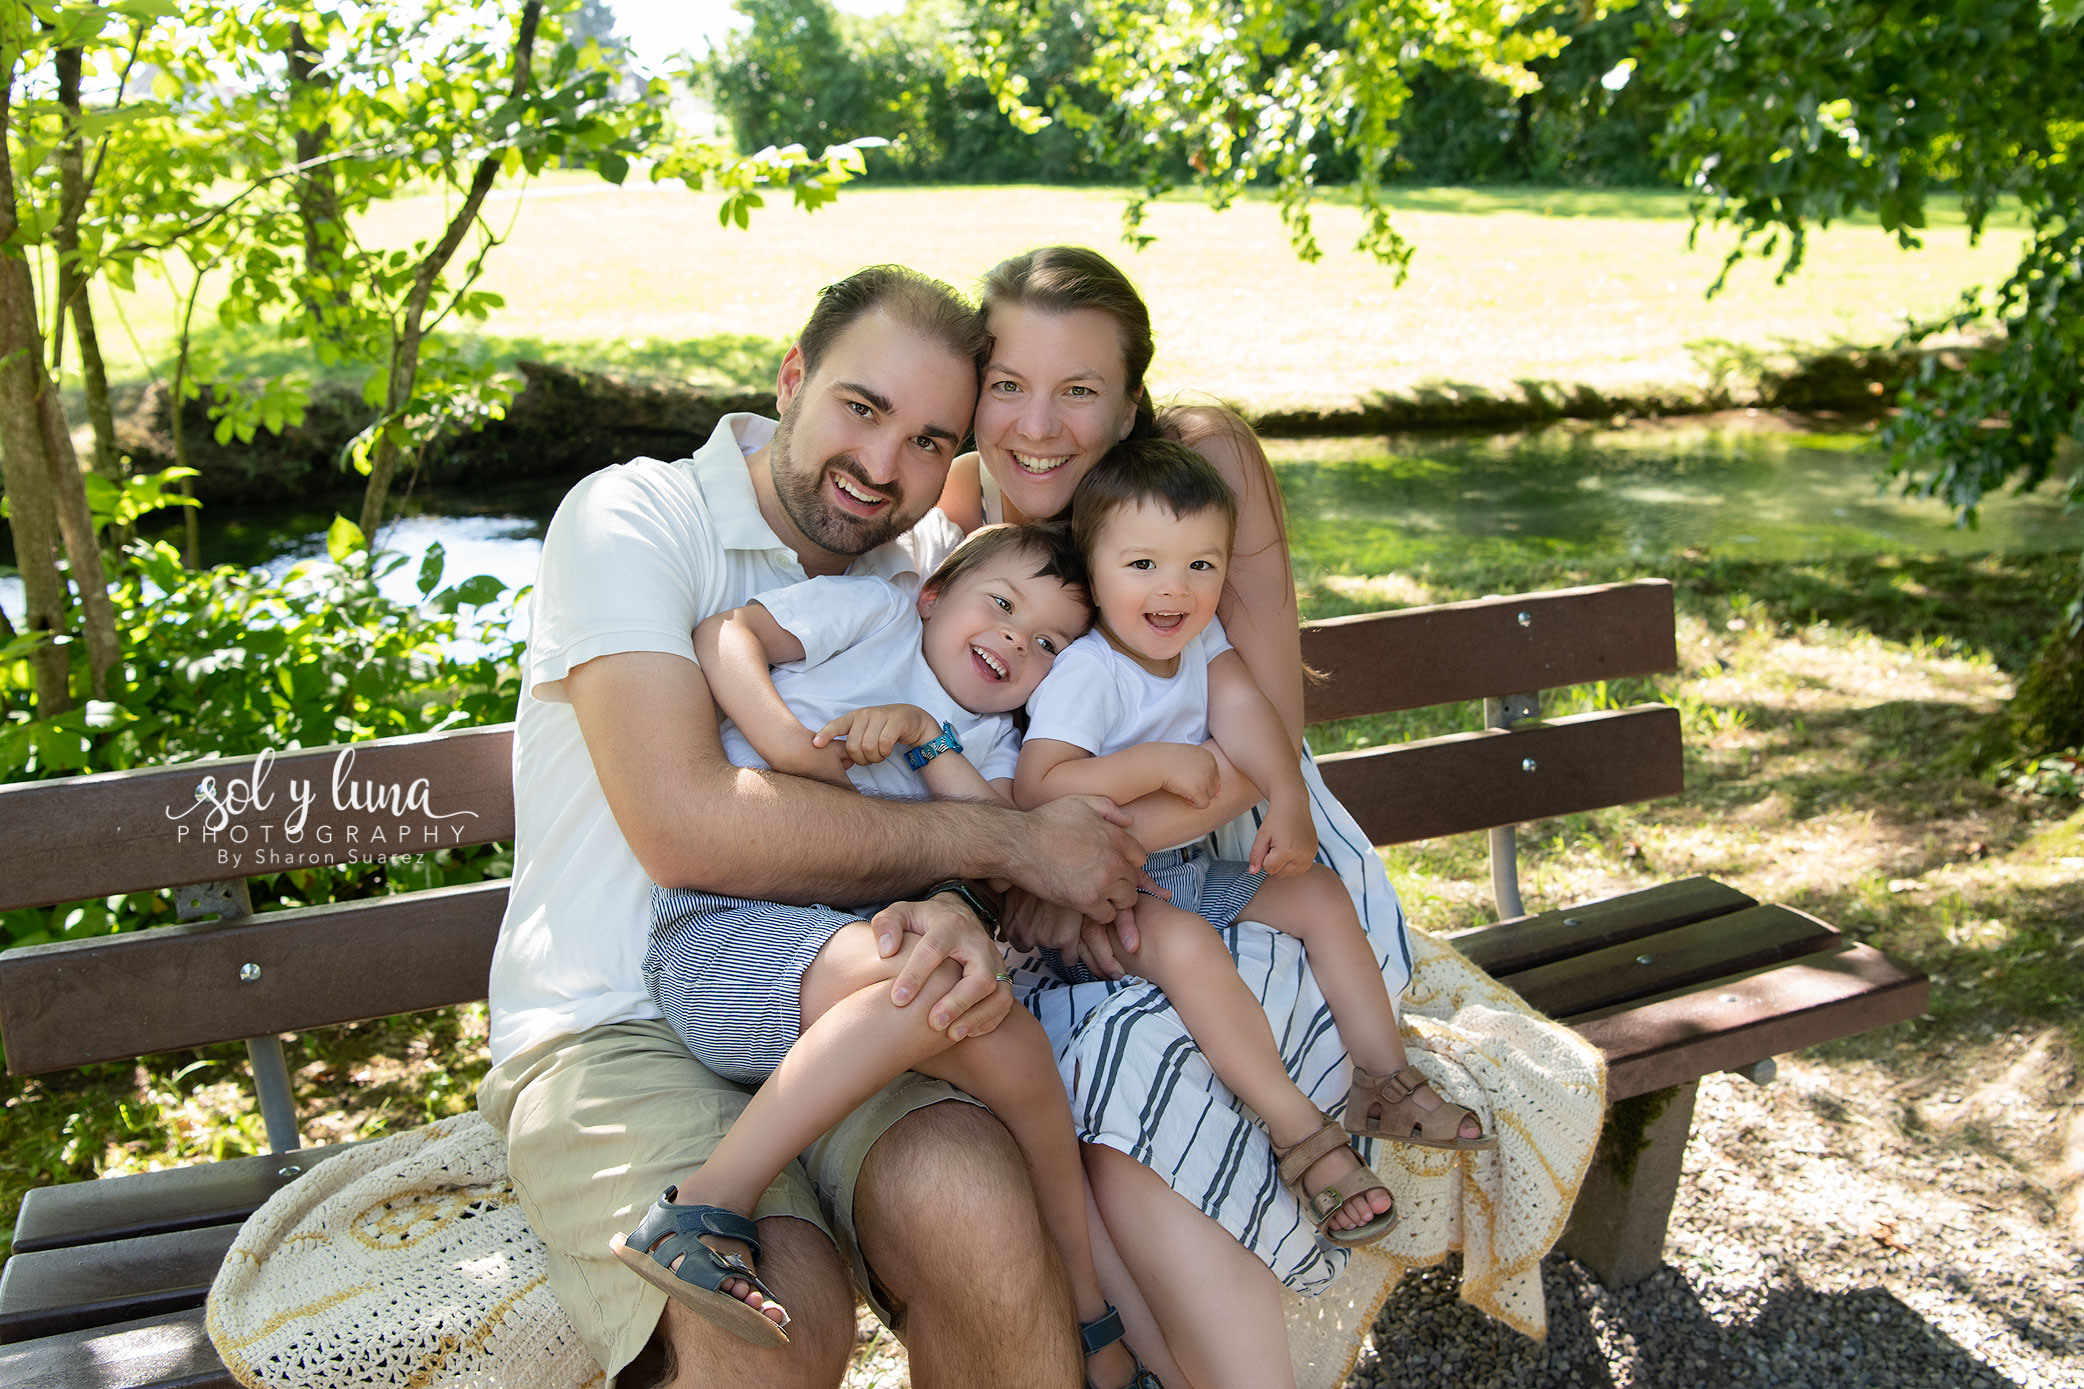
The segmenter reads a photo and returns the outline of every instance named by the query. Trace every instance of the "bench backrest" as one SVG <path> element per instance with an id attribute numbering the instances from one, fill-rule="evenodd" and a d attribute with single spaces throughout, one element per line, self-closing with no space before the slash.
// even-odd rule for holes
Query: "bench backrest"
<path id="1" fill-rule="evenodd" d="M 154 888 L 211 885 L 232 918 L 0 951 L 0 1028 L 9 1072 L 19 1075 L 432 1008 L 483 998 L 507 884 L 491 882 L 241 917 L 235 880 L 284 867 L 499 841 L 513 836 L 510 725 L 269 756 L 229 758 L 156 769 L 0 786 L 0 909 L 41 906 Z M 1674 671 L 1677 663 L 1670 584 L 1645 580 L 1339 618 L 1304 627 L 1304 659 L 1329 678 L 1308 692 L 1313 723 Z M 1480 830 L 1678 793 L 1682 788 L 1680 718 L 1673 708 L 1644 704 L 1323 757 L 1323 776 L 1378 845 Z"/>

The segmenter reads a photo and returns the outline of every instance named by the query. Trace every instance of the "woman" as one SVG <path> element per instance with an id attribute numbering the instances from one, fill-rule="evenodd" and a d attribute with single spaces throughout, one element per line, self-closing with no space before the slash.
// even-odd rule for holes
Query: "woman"
<path id="1" fill-rule="evenodd" d="M 1106 1237 L 1144 1297 L 1121 1302 L 1135 1343 L 1170 1389 L 1291 1384 L 1280 1283 L 1314 1292 L 1343 1269 L 1345 1255 L 1319 1243 L 1309 1219 L 1278 1185 L 1270 1145 L 1198 1059 L 1176 1018 L 1148 985 L 1065 985 L 1025 972 L 1017 986 L 1061 1047 L 1068 1041 L 1075 1059 L 1072 1100 Z M 986 277 L 982 301 L 995 340 L 974 424 L 979 451 L 955 461 L 941 507 L 967 530 L 986 523 L 1052 517 L 1064 512 L 1077 482 L 1114 443 L 1132 433 L 1164 432 L 1207 456 L 1239 495 L 1240 513 L 1231 567 L 1218 612 L 1228 637 L 1283 717 L 1304 766 L 1323 857 L 1352 891 L 1393 996 L 1410 980 L 1410 951 L 1399 904 L 1365 835 L 1325 789 L 1302 743 L 1304 697 L 1297 608 L 1282 510 L 1271 469 L 1249 427 L 1230 411 L 1205 406 L 1155 413 L 1143 384 L 1153 345 L 1147 310 L 1133 287 L 1106 258 L 1083 248 L 1049 247 L 1007 260 Z M 1344 1097 L 1345 1068 L 1328 1015 L 1292 940 L 1250 922 L 1237 927 L 1240 969 L 1266 1002 L 1292 1074 L 1324 1106 Z M 1257 795 L 1225 765 L 1222 794 L 1204 811 L 1162 794 L 1129 806 L 1145 843 L 1171 843 L 1214 829 L 1222 855 L 1245 858 L 1256 823 L 1246 815 Z M 1076 945 L 1082 927 L 1030 902 L 1008 915 L 1016 944 Z M 1086 953 L 1111 964 L 1103 934 L 1085 928 Z"/>

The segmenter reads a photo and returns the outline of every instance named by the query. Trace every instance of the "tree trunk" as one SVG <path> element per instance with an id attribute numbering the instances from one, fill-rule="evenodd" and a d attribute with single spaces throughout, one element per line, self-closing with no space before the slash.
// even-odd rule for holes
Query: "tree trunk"
<path id="1" fill-rule="evenodd" d="M 0 453 L 18 570 L 24 586 L 26 629 L 52 638 L 31 657 L 38 713 L 47 717 L 72 707 L 67 654 L 59 641 L 68 635 L 66 591 L 57 566 L 57 529 L 37 421 L 35 378 L 41 363 L 41 344 L 35 332 L 33 288 L 25 261 L 14 257 L 0 257 Z M 0 80 L 0 162 L 7 177 L 0 191 L 0 240 L 11 239 L 18 227 L 10 153 L 11 99 L 17 53 L 10 42 Z M 16 326 L 25 320 L 29 330 L 19 340 Z M 18 309 L 14 300 L 25 293 L 31 297 Z"/>
<path id="2" fill-rule="evenodd" d="M 439 275 L 460 246 L 492 186 L 503 160 L 503 151 L 487 155 L 478 165 L 464 200 L 440 240 L 421 262 L 393 346 L 385 406 L 387 421 L 403 417 L 412 398 L 427 306 Z M 360 518 L 360 528 L 372 545 L 383 516 L 393 476 L 403 452 L 386 434 L 378 439 Z M 512 94 L 518 96 L 526 91 L 531 78 L 532 52 L 541 13 L 541 0 L 528 0 L 522 13 L 514 51 Z"/>
<path id="3" fill-rule="evenodd" d="M 85 176 L 84 143 L 79 134 L 81 65 L 80 48 L 60 48 L 55 55 L 60 103 L 67 112 L 68 130 L 55 155 L 61 181 L 60 216 L 52 235 L 58 254 L 58 303 L 51 336 L 51 359 L 53 371 L 62 365 L 65 319 L 70 316 L 80 348 L 82 380 L 95 443 L 92 465 L 97 473 L 114 480 L 119 472 L 107 382 L 88 294 L 88 280 L 78 264 L 78 224 L 89 192 Z"/>
<path id="4" fill-rule="evenodd" d="M 5 256 L 0 263 L 0 407 L 7 417 L 0 431 L 7 457 L 7 482 L 14 509 L 25 590 L 29 587 L 31 570 L 50 564 L 49 575 L 36 575 L 41 601 L 30 608 L 31 626 L 42 626 L 55 616 L 54 633 L 64 630 L 64 586 L 55 569 L 57 539 L 61 535 L 79 596 L 94 694 L 105 698 L 107 673 L 120 656 L 113 615 L 80 473 L 56 389 L 45 369 L 33 279 L 26 259 Z M 19 225 L 10 148 L 13 70 L 11 61 L 0 85 L 0 240 L 11 237 Z M 39 709 L 56 712 L 44 699 L 45 685 L 39 671 Z M 30 516 L 28 536 L 20 530 L 23 512 Z M 56 652 L 58 669 L 65 664 L 62 648 Z"/>
<path id="5" fill-rule="evenodd" d="M 295 196 L 302 226 L 305 254 L 305 281 L 298 292 L 316 333 L 332 340 L 338 337 L 337 325 L 329 320 L 329 310 L 347 306 L 349 295 L 341 273 L 342 230 L 335 170 L 330 163 L 309 168 L 297 178 Z M 313 89 L 330 92 L 334 84 L 330 77 L 320 77 L 319 61 L 323 54 L 313 47 L 301 23 L 291 23 L 285 50 L 293 104 Z M 322 120 L 309 129 L 297 129 L 293 135 L 297 164 L 310 165 L 326 153 L 332 131 L 330 123 Z"/>

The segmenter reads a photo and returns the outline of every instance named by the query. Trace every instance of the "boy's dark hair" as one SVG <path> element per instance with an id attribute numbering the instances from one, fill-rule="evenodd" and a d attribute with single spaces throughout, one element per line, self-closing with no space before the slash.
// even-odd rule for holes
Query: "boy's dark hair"
<path id="1" fill-rule="evenodd" d="M 1160 502 L 1178 519 L 1210 510 L 1219 510 L 1227 520 L 1228 542 L 1234 541 L 1239 509 L 1233 490 L 1213 465 L 1191 448 L 1163 437 L 1131 438 L 1118 442 L 1079 482 L 1072 499 L 1072 534 L 1080 556 L 1089 557 L 1100 529 L 1115 511 L 1141 503 Z"/>
<path id="2" fill-rule="evenodd" d="M 940 345 L 981 372 L 991 344 L 982 315 L 965 297 L 943 282 L 903 266 L 879 265 L 865 268 L 819 291 L 818 301 L 798 338 L 806 376 L 813 374 L 829 345 L 851 324 L 877 310 L 886 311 L 903 324 Z"/>
<path id="3" fill-rule="evenodd" d="M 974 532 L 949 554 L 925 581 L 925 586 L 943 593 L 965 574 L 1012 551 L 1028 552 L 1037 562 L 1029 577 L 1050 577 L 1075 590 L 1090 609 L 1084 562 L 1067 525 L 1056 522 L 990 525 Z"/>

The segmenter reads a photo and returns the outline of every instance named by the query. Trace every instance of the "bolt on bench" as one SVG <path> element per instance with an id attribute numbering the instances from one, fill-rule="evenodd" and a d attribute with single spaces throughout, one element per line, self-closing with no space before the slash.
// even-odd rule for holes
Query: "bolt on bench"
<path id="1" fill-rule="evenodd" d="M 246 1038 L 273 1154 L 34 1190 L 23 1204 L 0 1285 L 0 1382 L 63 1389 L 232 1385 L 203 1332 L 203 1297 L 242 1220 L 279 1188 L 338 1149 L 301 1150 L 280 1034 L 482 999 L 507 887 L 500 881 L 254 916 L 243 876 L 286 867 L 286 854 L 358 859 L 511 838 L 510 728 L 447 734 L 0 787 L 0 908 L 38 906 L 177 885 L 182 925 L 0 952 L 0 1039 L 17 1076 Z M 1483 700 L 1482 729 L 1320 758 L 1325 780 L 1379 845 L 1487 830 L 1501 921 L 1450 938 L 1473 961 L 1599 1046 L 1609 1062 L 1609 1123 L 1563 1244 L 1610 1284 L 1632 1283 L 1658 1267 L 1700 1076 L 1727 1069 L 1768 1080 L 1773 1056 L 1920 1015 L 1928 999 L 1926 979 L 1814 918 L 1699 877 L 1564 910 L 1521 913 L 1512 825 L 1676 794 L 1683 788 L 1680 715 L 1656 703 L 1541 720 L 1539 691 L 1677 669 L 1670 584 L 1647 580 L 1338 618 L 1304 627 L 1304 658 L 1330 678 L 1308 694 L 1312 722 Z"/>

